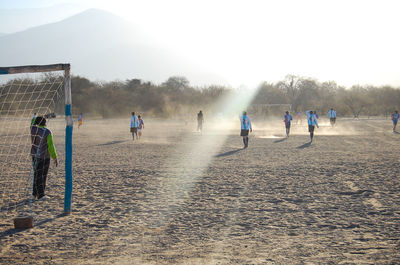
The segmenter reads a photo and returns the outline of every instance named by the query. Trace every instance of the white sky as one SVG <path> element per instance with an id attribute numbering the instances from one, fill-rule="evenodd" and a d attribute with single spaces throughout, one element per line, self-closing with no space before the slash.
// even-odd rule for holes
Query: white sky
<path id="1" fill-rule="evenodd" d="M 6 0 L 1 4 L 0 8 L 40 7 L 62 3 L 73 3 L 86 8 L 101 8 L 122 16 L 133 22 L 137 26 L 165 46 L 179 52 L 184 57 L 201 65 L 210 72 L 214 72 L 224 77 L 233 85 L 243 84 L 254 85 L 264 80 L 272 82 L 283 79 L 286 74 L 292 74 L 317 78 L 321 81 L 333 80 L 342 85 L 364 84 L 400 86 L 400 35 L 399 31 L 400 21 L 400 1 L 373 0 L 285 0 L 265 1 L 205 0 L 198 1 L 184 0 L 66 0 Z"/>

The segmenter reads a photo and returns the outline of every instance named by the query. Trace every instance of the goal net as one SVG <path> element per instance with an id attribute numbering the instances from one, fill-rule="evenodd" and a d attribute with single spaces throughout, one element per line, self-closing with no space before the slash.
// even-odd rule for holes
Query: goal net
<path id="1" fill-rule="evenodd" d="M 292 105 L 290 104 L 251 104 L 248 109 L 249 114 L 250 114 L 254 117 L 260 119 L 266 119 L 272 117 L 280 117 L 284 115 L 285 111 L 287 111 L 291 112 L 291 109 Z"/>
<path id="2" fill-rule="evenodd" d="M 72 136 L 72 123 L 70 117 L 71 104 L 69 69 L 69 64 L 56 64 L 58 65 L 35 66 L 0 67 L 0 217 L 22 215 L 32 215 L 33 206 L 37 203 L 38 198 L 50 189 L 52 168 L 47 172 L 49 166 L 46 164 L 54 154 L 49 148 L 56 142 L 51 131 L 56 131 L 58 135 L 56 140 L 60 141 L 54 146 L 59 147 L 58 153 L 68 164 L 68 171 L 70 171 L 72 151 L 65 157 L 59 152 L 68 149 L 66 141 L 70 142 Z M 65 132 L 71 135 L 64 135 L 63 131 L 65 124 L 63 110 L 64 104 L 66 111 L 67 128 L 71 128 Z M 70 200 L 68 207 L 65 211 L 70 211 Z M 69 102 L 65 106 L 63 99 Z M 60 134 L 67 137 L 63 139 Z"/>

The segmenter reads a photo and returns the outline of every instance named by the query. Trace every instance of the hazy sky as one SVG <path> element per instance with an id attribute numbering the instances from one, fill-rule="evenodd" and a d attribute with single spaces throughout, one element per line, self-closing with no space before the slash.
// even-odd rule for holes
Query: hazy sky
<path id="1" fill-rule="evenodd" d="M 71 3 L 86 8 L 100 8 L 123 16 L 163 45 L 176 51 L 212 72 L 222 75 L 234 85 L 243 84 L 256 84 L 263 80 L 274 82 L 283 78 L 287 74 L 292 74 L 317 78 L 321 81 L 333 80 L 342 85 L 364 84 L 400 86 L 400 35 L 398 29 L 400 25 L 400 1 L 378 0 L 331 0 L 291 0 L 267 1 L 203 0 L 199 1 L 181 0 L 129 0 L 125 1 L 119 0 L 1 0 L 0 8 L 23 8 L 42 7 L 64 3 Z"/>

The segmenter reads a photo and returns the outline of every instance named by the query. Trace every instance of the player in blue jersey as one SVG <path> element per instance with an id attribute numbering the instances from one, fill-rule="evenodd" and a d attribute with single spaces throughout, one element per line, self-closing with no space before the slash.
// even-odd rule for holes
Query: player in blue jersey
<path id="1" fill-rule="evenodd" d="M 332 127 L 335 125 L 336 121 L 336 112 L 332 107 L 328 112 L 329 120 L 330 118 L 330 123 Z"/>
<path id="2" fill-rule="evenodd" d="M 396 130 L 396 126 L 399 119 L 399 114 L 397 110 L 392 114 L 393 130 L 394 133 Z"/>
<path id="3" fill-rule="evenodd" d="M 240 136 L 244 137 L 243 138 L 244 148 L 247 148 L 248 146 L 249 141 L 248 134 L 249 136 L 249 131 L 252 132 L 252 127 L 250 118 L 248 117 L 246 112 L 244 110 L 242 116 L 240 116 L 241 126 L 241 131 Z"/>
<path id="4" fill-rule="evenodd" d="M 78 130 L 83 123 L 83 115 L 81 112 L 78 117 Z"/>
<path id="5" fill-rule="evenodd" d="M 138 138 L 138 134 L 139 120 L 135 114 L 135 112 L 132 112 L 130 123 L 130 132 L 132 133 L 133 141 L 135 138 L 135 134 L 137 139 Z"/>
<path id="6" fill-rule="evenodd" d="M 289 137 L 291 123 L 292 119 L 292 115 L 289 114 L 289 110 L 288 112 L 287 110 L 284 116 L 284 120 L 286 131 L 286 136 Z"/>
<path id="7" fill-rule="evenodd" d="M 306 112 L 307 114 L 308 128 L 310 135 L 310 142 L 314 141 L 313 140 L 315 125 L 318 129 L 319 128 L 317 120 L 317 118 L 316 114 L 312 111 L 308 111 Z"/>

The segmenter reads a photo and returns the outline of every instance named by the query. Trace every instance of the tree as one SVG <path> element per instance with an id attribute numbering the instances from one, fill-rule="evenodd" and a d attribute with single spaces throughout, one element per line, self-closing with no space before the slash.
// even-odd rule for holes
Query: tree
<path id="1" fill-rule="evenodd" d="M 169 77 L 167 81 L 165 81 L 162 85 L 166 87 L 167 87 L 167 89 L 175 91 L 177 90 L 181 90 L 181 91 L 190 86 L 188 85 L 190 84 L 186 77 L 180 76 L 172 76 L 174 77 Z"/>
<path id="2" fill-rule="evenodd" d="M 301 82 L 301 80 L 298 76 L 292 75 L 287 75 L 284 80 L 277 83 L 277 87 L 281 89 L 285 94 L 287 98 L 289 103 L 292 105 L 292 108 L 296 113 L 298 109 L 298 102 L 299 90 L 299 86 Z"/>
<path id="3" fill-rule="evenodd" d="M 343 101 L 348 107 L 353 115 L 354 118 L 358 118 L 363 109 L 367 106 L 370 102 L 367 96 L 367 90 L 364 88 L 360 86 L 354 86 L 350 88 L 352 89 L 346 91 L 343 96 Z"/>

